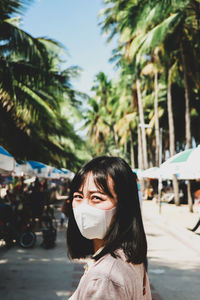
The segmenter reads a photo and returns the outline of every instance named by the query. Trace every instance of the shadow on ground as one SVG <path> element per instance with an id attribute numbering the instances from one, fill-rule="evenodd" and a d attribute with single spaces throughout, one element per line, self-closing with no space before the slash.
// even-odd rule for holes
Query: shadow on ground
<path id="1" fill-rule="evenodd" d="M 67 299 L 71 294 L 74 289 L 73 286 L 73 279 L 74 267 L 76 264 L 70 262 L 67 257 L 66 246 L 66 228 L 57 231 L 57 237 L 56 246 L 51 249 L 45 249 L 40 246 L 42 239 L 42 235 L 37 235 L 37 241 L 35 247 L 31 249 L 23 249 L 15 246 L 7 250 L 0 247 L 0 266 L 1 270 L 0 291 L 1 299 L 10 300 L 42 300 L 46 299 L 50 300 L 63 299 Z"/>

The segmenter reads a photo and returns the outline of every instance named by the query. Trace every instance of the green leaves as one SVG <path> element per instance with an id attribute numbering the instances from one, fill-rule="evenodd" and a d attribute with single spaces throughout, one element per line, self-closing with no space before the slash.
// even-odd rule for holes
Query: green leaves
<path id="1" fill-rule="evenodd" d="M 43 110 L 43 113 L 48 114 L 52 119 L 56 120 L 56 116 L 54 112 L 50 107 L 44 100 L 42 97 L 41 97 L 35 92 L 30 88 L 27 86 L 23 85 L 20 83 L 19 82 L 18 87 L 19 89 L 31 99 L 36 103 L 35 105 L 33 104 L 32 106 L 39 106 L 40 108 L 38 110 L 40 109 Z"/>
<path id="2" fill-rule="evenodd" d="M 138 38 L 136 47 L 132 49 L 135 46 L 133 41 L 130 47 L 130 58 L 131 56 L 132 60 L 137 53 L 137 61 L 139 64 L 139 62 L 144 54 L 149 54 L 154 49 L 158 46 L 160 46 L 169 35 L 173 33 L 175 29 L 180 23 L 182 19 L 182 16 L 178 13 L 172 15 L 166 19 L 147 33 L 145 36 Z"/>
<path id="3" fill-rule="evenodd" d="M 135 112 L 137 108 L 138 97 L 134 87 L 137 79 L 140 79 L 141 86 L 142 102 L 144 109 L 144 116 L 145 122 L 152 124 L 152 129 L 148 130 L 150 147 L 150 156 L 154 156 L 153 152 L 155 145 L 154 137 L 155 135 L 155 123 L 158 124 L 158 119 L 154 114 L 154 102 L 156 97 L 159 106 L 157 110 L 160 124 L 165 130 L 163 137 L 165 140 L 165 146 L 168 145 L 168 137 L 167 96 L 169 92 L 167 88 L 168 83 L 167 79 L 169 70 L 170 72 L 173 108 L 175 111 L 175 115 L 179 115 L 181 121 L 179 123 L 175 117 L 175 129 L 178 147 L 184 147 L 184 123 L 185 95 L 190 95 L 190 101 L 189 106 L 191 110 L 187 112 L 192 118 L 192 131 L 199 144 L 200 137 L 196 129 L 197 122 L 196 106 L 200 98 L 199 94 L 200 62 L 200 38 L 199 15 L 200 11 L 199 0 L 146 1 L 130 0 L 105 0 L 105 8 L 100 14 L 102 30 L 107 35 L 109 40 L 115 37 L 118 41 L 117 46 L 113 51 L 113 57 L 109 60 L 112 62 L 117 62 L 117 66 L 120 70 L 117 93 L 118 104 L 116 114 L 112 114 L 120 125 L 116 127 L 119 133 L 123 132 L 123 140 L 125 149 L 130 138 L 125 133 L 128 127 L 128 120 L 127 116 L 131 114 L 131 108 Z M 136 132 L 135 121 L 137 118 L 131 122 L 132 129 Z M 157 74 L 157 92 L 155 92 L 155 74 Z M 183 68 L 183 55 L 185 62 L 185 68 Z M 183 77 L 183 69 L 187 70 Z M 189 120 L 188 114 L 186 119 Z"/>
<path id="4" fill-rule="evenodd" d="M 71 85 L 71 78 L 78 76 L 80 69 L 74 66 L 63 69 L 62 65 L 64 56 L 67 52 L 61 44 L 49 38 L 36 38 L 19 28 L 19 18 L 13 17 L 13 13 L 22 11 L 31 1 L 20 1 L 2 0 L 0 5 L 0 112 L 0 116 L 2 125 L 0 129 L 0 143 L 5 146 L 17 159 L 30 159 L 42 161 L 47 164 L 52 163 L 69 168 L 68 164 L 74 168 L 79 164 L 79 160 L 74 153 L 76 152 L 76 147 L 81 148 L 83 143 L 76 133 L 69 120 L 72 120 L 72 114 L 76 115 L 80 114 L 79 109 L 81 105 L 82 95 L 73 89 Z"/>

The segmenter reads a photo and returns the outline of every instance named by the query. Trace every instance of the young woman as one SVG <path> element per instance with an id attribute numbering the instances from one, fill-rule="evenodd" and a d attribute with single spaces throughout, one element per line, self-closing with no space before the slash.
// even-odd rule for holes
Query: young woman
<path id="1" fill-rule="evenodd" d="M 127 300 L 151 300 L 151 295 L 148 277 L 144 265 L 146 261 L 147 245 L 142 221 L 136 181 L 135 177 L 131 169 L 125 161 L 118 157 L 112 157 L 102 156 L 92 160 L 80 169 L 73 179 L 71 186 L 69 217 L 67 236 L 68 253 L 71 258 L 82 258 L 91 257 L 92 261 L 81 279 L 77 289 L 69 300 L 120 300 L 118 299 Z"/>

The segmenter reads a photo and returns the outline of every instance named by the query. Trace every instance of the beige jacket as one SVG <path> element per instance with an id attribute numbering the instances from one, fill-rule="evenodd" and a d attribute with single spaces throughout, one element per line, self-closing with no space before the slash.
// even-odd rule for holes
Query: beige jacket
<path id="1" fill-rule="evenodd" d="M 70 300 L 151 300 L 151 294 L 148 277 L 145 273 L 143 264 L 137 265 L 126 262 L 125 256 L 122 250 L 117 250 L 116 252 L 119 257 L 114 259 L 109 253 L 90 266 L 88 270 L 83 276 L 80 281 L 78 288 L 70 298 Z M 143 295 L 143 290 L 145 287 L 145 295 Z"/>

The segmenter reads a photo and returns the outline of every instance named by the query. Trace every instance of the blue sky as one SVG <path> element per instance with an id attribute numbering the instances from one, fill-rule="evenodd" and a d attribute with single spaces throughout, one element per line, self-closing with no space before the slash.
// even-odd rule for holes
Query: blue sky
<path id="1" fill-rule="evenodd" d="M 93 81 L 96 74 L 100 71 L 104 71 L 111 79 L 114 75 L 113 65 L 108 62 L 108 61 L 111 56 L 111 51 L 114 46 L 114 42 L 108 45 L 104 37 L 102 36 L 100 26 L 98 26 L 99 20 L 97 17 L 99 12 L 103 7 L 102 0 L 35 0 L 25 13 L 23 19 L 21 26 L 27 32 L 36 37 L 41 36 L 53 38 L 62 43 L 67 49 L 70 55 L 67 59 L 67 63 L 66 66 L 75 65 L 80 66 L 83 70 L 81 78 L 73 82 L 74 87 L 84 92 L 89 93 Z"/>

